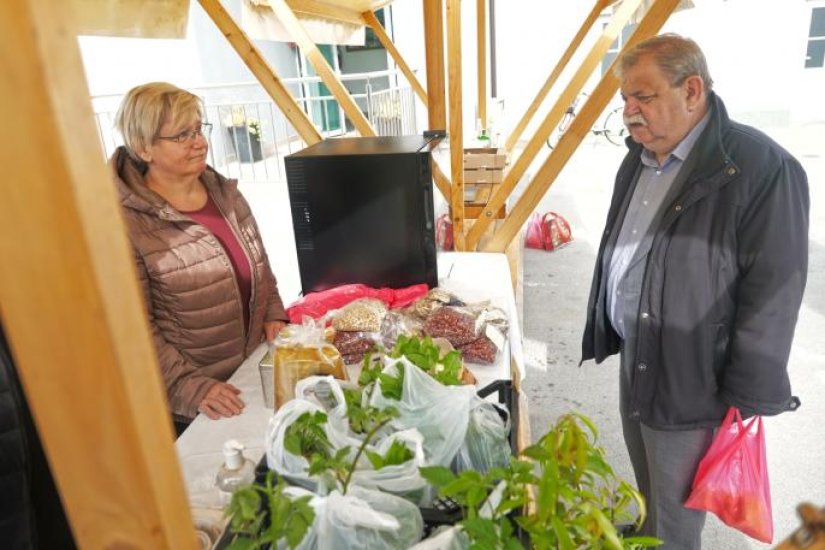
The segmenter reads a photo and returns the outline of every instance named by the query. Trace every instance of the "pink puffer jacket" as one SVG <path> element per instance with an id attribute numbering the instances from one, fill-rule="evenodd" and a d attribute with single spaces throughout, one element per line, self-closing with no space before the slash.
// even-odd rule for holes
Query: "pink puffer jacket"
<path id="1" fill-rule="evenodd" d="M 243 327 L 243 310 L 233 268 L 223 248 L 209 230 L 179 212 L 146 186 L 140 169 L 122 146 L 111 157 L 110 166 L 114 174 L 148 312 L 148 317 L 172 413 L 177 420 L 195 418 L 199 402 L 217 381 L 226 381 L 243 361 L 263 340 L 263 322 L 287 319 L 257 226 L 248 204 L 238 190 L 236 181 L 224 178 L 209 166 L 200 178 L 233 230 L 252 265 L 252 286 L 249 327 Z"/>

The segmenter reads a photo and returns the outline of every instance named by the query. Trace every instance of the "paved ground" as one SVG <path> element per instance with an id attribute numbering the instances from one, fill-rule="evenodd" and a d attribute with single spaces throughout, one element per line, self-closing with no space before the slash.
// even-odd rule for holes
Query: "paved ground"
<path id="1" fill-rule="evenodd" d="M 574 409 L 590 416 L 601 430 L 600 438 L 611 463 L 621 476 L 633 481 L 631 466 L 622 440 L 618 415 L 618 362 L 614 357 L 597 366 L 591 361 L 579 367 L 580 343 L 590 279 L 612 187 L 613 176 L 623 154 L 623 148 L 611 146 L 601 138 L 593 138 L 584 143 L 542 201 L 537 211 L 558 211 L 570 221 L 575 240 L 568 246 L 554 253 L 526 250 L 524 256 L 524 325 L 527 378 L 526 389 L 530 402 L 531 428 L 535 439 L 561 414 Z M 825 178 L 825 122 L 767 131 L 795 155 L 808 171 L 812 198 L 809 278 L 791 357 L 790 370 L 794 393 L 801 398 L 803 406 L 796 412 L 765 419 L 776 539 L 782 539 L 798 526 L 794 506 L 803 500 L 825 505 L 825 376 L 825 277 L 825 193 L 822 189 Z M 770 548 L 728 528 L 711 516 L 705 529 L 704 548 L 712 550 L 740 550 Z"/>

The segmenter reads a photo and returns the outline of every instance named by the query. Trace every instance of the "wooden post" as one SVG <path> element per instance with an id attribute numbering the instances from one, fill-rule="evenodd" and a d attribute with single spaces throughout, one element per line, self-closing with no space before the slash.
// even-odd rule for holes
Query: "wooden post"
<path id="1" fill-rule="evenodd" d="M 295 40 L 324 83 L 338 102 L 358 132 L 365 137 L 375 136 L 376 133 L 365 116 L 352 97 L 340 81 L 315 44 L 303 28 L 295 15 L 284 0 L 269 0 L 270 5 L 281 23 Z"/>
<path id="2" fill-rule="evenodd" d="M 614 14 L 602 34 L 592 48 L 537 130 L 511 168 L 504 176 L 504 180 L 486 206 L 482 215 L 474 224 L 467 235 L 468 247 L 472 248 L 476 247 L 484 231 L 492 220 L 494 214 L 504 203 L 540 150 L 545 147 L 546 141 L 550 134 L 557 126 L 565 110 L 571 104 L 620 32 L 623 27 L 641 3 L 641 0 L 625 0 Z M 512 211 L 507 217 L 512 217 Z M 498 231 L 504 228 L 505 223 Z"/>
<path id="3" fill-rule="evenodd" d="M 447 121 L 445 103 L 445 84 L 443 18 L 443 7 L 442 0 L 423 0 L 425 45 L 427 81 L 428 115 L 429 130 L 447 130 Z"/>
<path id="4" fill-rule="evenodd" d="M 582 41 L 598 18 L 600 14 L 612 0 L 597 0 L 589 14 L 555 66 L 524 114 L 505 141 L 506 150 L 512 150 L 526 127 L 542 103 L 571 58 L 578 49 Z"/>
<path id="5" fill-rule="evenodd" d="M 104 165 L 76 39 L 71 3 L 46 0 L 6 0 L 0 4 L 0 41 L 2 45 L 4 78 L 0 79 L 0 115 L 6 128 L 0 149 L 0 160 L 6 173 L 1 183 L 4 213 L 0 218 L 0 313 L 27 398 L 77 544 L 82 548 L 124 548 L 195 549 L 197 544 L 174 444 L 174 437 L 164 391 L 112 176 Z"/>
<path id="6" fill-rule="evenodd" d="M 283 84 L 274 71 L 251 41 L 221 4 L 219 0 L 198 0 L 201 6 L 217 27 L 224 35 L 243 61 L 258 80 L 304 141 L 309 145 L 316 143 L 322 140 L 320 133 Z"/>
<path id="7" fill-rule="evenodd" d="M 487 129 L 487 86 L 486 88 L 487 75 L 486 71 L 487 65 L 487 61 L 486 52 L 487 48 L 486 33 L 487 22 L 486 13 L 486 4 L 487 0 L 477 0 L 477 68 L 478 90 L 477 102 L 478 104 L 478 118 L 480 119 L 481 129 Z"/>
<path id="8" fill-rule="evenodd" d="M 613 73 L 613 67 L 620 57 L 621 52 L 589 97 L 581 111 L 574 119 L 567 131 L 545 161 L 512 210 L 510 214 L 485 247 L 485 251 L 502 251 L 515 236 L 528 217 L 552 184 L 567 161 L 587 134 L 598 116 L 616 92 L 620 83 Z M 656 34 L 681 0 L 653 0 L 646 14 L 622 50 L 624 52 L 639 42 Z"/>
<path id="9" fill-rule="evenodd" d="M 464 187 L 463 164 L 462 70 L 461 55 L 461 17 L 460 0 L 447 0 L 447 33 L 448 55 L 449 111 L 449 131 L 452 185 L 450 204 L 453 226 L 455 251 L 466 251 L 464 228 Z"/>
<path id="10" fill-rule="evenodd" d="M 401 55 L 377 18 L 372 11 L 367 11 L 362 14 L 363 21 L 372 28 L 379 41 L 389 53 L 407 79 L 413 89 L 425 106 L 428 104 L 427 94 L 423 87 L 417 79 L 414 73 Z"/>

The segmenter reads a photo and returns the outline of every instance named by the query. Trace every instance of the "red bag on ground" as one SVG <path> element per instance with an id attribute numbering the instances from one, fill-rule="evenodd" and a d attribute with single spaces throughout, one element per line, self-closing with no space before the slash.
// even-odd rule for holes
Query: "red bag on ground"
<path id="1" fill-rule="evenodd" d="M 446 251 L 450 251 L 454 249 L 453 237 L 453 225 L 448 212 L 438 216 L 436 223 L 436 243 L 439 248 Z"/>
<path id="2" fill-rule="evenodd" d="M 692 491 L 684 506 L 688 508 L 712 512 L 726 524 L 762 542 L 771 543 L 773 536 L 772 510 L 766 458 L 764 432 L 761 416 L 755 416 L 744 423 L 738 408 L 730 407 L 726 416 L 705 456 L 700 463 L 692 485 Z"/>
<path id="3" fill-rule="evenodd" d="M 550 211 L 542 215 L 534 212 L 528 222 L 527 230 L 525 240 L 525 244 L 526 248 L 543 249 L 549 251 L 555 250 L 569 243 L 572 239 L 572 235 L 569 224 L 560 214 Z"/>

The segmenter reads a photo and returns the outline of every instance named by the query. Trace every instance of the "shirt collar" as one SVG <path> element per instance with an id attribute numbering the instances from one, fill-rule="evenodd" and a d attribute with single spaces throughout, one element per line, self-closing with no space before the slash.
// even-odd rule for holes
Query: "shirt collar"
<path id="1" fill-rule="evenodd" d="M 662 165 L 660 166 L 654 153 L 644 148 L 641 154 L 641 162 L 646 166 L 663 170 L 671 164 L 674 159 L 682 163 L 686 159 L 702 132 L 708 124 L 710 119 L 710 108 L 703 117 L 690 131 L 674 149 Z"/>

